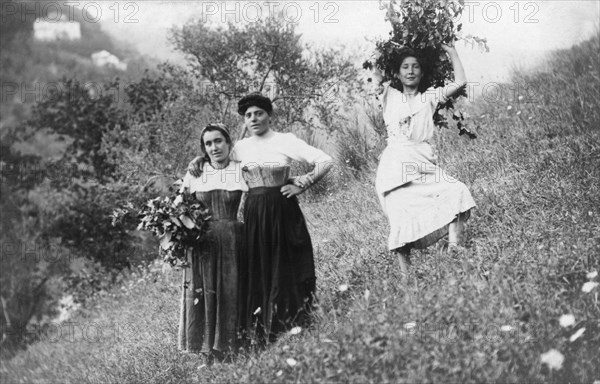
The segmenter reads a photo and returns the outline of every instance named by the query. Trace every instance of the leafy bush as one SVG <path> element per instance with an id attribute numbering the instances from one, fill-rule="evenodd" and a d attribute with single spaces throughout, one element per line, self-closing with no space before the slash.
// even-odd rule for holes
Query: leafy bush
<path id="1" fill-rule="evenodd" d="M 129 232 L 130 228 L 121 227 L 113 228 L 110 216 L 115 205 L 129 201 L 138 201 L 142 195 L 137 187 L 133 187 L 124 183 L 115 183 L 103 185 L 93 182 L 86 183 L 75 179 L 69 191 L 57 190 L 46 184 L 41 186 L 30 193 L 30 198 L 39 203 L 38 217 L 41 235 L 46 239 L 60 238 L 62 243 L 77 253 L 99 262 L 108 268 L 122 268 L 135 264 L 144 256 L 134 254 L 130 246 L 131 236 Z"/>
<path id="2" fill-rule="evenodd" d="M 107 154 L 101 150 L 102 138 L 104 134 L 118 128 L 126 130 L 126 122 L 124 114 L 117 106 L 113 97 L 108 94 L 94 95 L 80 83 L 75 80 L 65 78 L 62 82 L 62 86 L 51 91 L 49 97 L 40 101 L 33 109 L 31 118 L 27 122 L 28 126 L 35 131 L 48 129 L 53 133 L 68 136 L 72 141 L 64 157 L 74 164 L 87 166 L 81 176 L 93 178 L 101 182 L 108 180 L 114 172 L 114 165 Z M 119 90 L 118 82 L 106 85 L 107 92 L 113 88 Z"/>
<path id="3" fill-rule="evenodd" d="M 359 115 L 355 112 L 342 126 L 336 140 L 337 158 L 342 169 L 349 175 L 354 178 L 359 178 L 363 176 L 371 176 L 375 174 L 380 156 L 386 144 L 386 134 L 382 119 L 380 110 L 366 103 L 364 116 Z"/>

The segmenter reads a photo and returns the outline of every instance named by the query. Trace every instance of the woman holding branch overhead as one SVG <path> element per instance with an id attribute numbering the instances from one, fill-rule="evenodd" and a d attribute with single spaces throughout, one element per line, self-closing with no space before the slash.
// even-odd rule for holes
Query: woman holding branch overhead
<path id="1" fill-rule="evenodd" d="M 439 167 L 432 143 L 435 130 L 433 116 L 439 104 L 443 104 L 465 86 L 466 78 L 461 62 L 454 47 L 442 45 L 451 60 L 455 75 L 455 82 L 445 87 L 428 89 L 431 66 L 416 49 L 406 48 L 398 49 L 390 59 L 391 71 L 396 77 L 392 84 L 386 86 L 382 96 L 383 114 L 388 136 L 388 144 L 382 155 L 377 172 L 376 183 L 377 194 L 390 223 L 390 231 L 387 248 L 400 254 L 401 267 L 406 273 L 411 248 L 425 248 L 448 234 L 449 249 L 456 249 L 461 241 L 464 224 L 475 204 L 469 191 L 465 185 L 447 174 Z"/>

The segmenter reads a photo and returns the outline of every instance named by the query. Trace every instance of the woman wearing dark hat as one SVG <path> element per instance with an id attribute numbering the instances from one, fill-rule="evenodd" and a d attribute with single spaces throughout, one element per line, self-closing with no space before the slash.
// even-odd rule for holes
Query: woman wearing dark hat
<path id="1" fill-rule="evenodd" d="M 332 159 L 322 151 L 309 145 L 292 134 L 275 132 L 270 127 L 273 107 L 270 99 L 259 94 L 251 94 L 241 99 L 238 104 L 238 113 L 244 117 L 245 126 L 252 136 L 241 140 L 236 144 L 231 157 L 241 162 L 243 176 L 249 188 L 248 195 L 244 208 L 245 238 L 244 254 L 239 263 L 240 291 L 239 321 L 242 332 L 261 341 L 271 340 L 278 334 L 296 325 L 302 325 L 308 320 L 307 316 L 312 306 L 316 287 L 316 280 L 312 245 L 305 221 L 296 197 L 324 176 L 331 169 Z M 292 160 L 306 162 L 314 165 L 314 170 L 305 175 L 290 179 L 290 164 Z"/>
<path id="2" fill-rule="evenodd" d="M 212 219 L 209 224 L 209 231 L 205 240 L 188 252 L 189 268 L 184 269 L 178 344 L 180 350 L 206 354 L 210 359 L 223 357 L 235 349 L 238 327 L 238 263 L 242 246 L 243 224 L 237 221 L 237 215 L 243 191 L 248 189 L 240 175 L 241 167 L 240 162 L 230 161 L 232 142 L 228 128 L 222 124 L 210 124 L 203 129 L 200 140 L 203 156 L 201 163 L 200 173 L 195 177 L 188 172 L 184 177 L 181 189 L 190 192 L 210 209 Z"/>

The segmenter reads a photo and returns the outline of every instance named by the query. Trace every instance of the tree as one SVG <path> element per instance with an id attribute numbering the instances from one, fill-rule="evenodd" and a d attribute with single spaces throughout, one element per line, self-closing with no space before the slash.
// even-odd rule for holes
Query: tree
<path id="1" fill-rule="evenodd" d="M 177 49 L 187 55 L 189 67 L 205 96 L 207 104 L 219 111 L 219 120 L 227 123 L 234 120 L 236 106 L 235 101 L 247 93 L 258 91 L 271 97 L 276 106 L 277 112 L 275 117 L 281 128 L 289 127 L 296 123 L 303 125 L 319 124 L 309 117 L 315 109 L 326 104 L 335 105 L 335 100 L 327 97 L 338 83 L 356 79 L 356 70 L 347 57 L 338 50 L 314 51 L 300 42 L 301 35 L 296 32 L 293 24 L 286 23 L 281 19 L 270 18 L 254 23 L 238 25 L 230 23 L 225 27 L 212 28 L 201 22 L 190 22 L 182 27 L 172 29 L 171 40 Z"/>
<path id="2" fill-rule="evenodd" d="M 72 79 L 63 79 L 60 87 L 52 91 L 49 96 L 35 105 L 32 115 L 27 124 L 35 132 L 43 130 L 67 137 L 72 140 L 62 160 L 71 166 L 62 169 L 73 169 L 73 177 L 93 178 L 100 182 L 109 181 L 114 171 L 114 165 L 109 154 L 101 148 L 102 139 L 103 135 L 118 128 L 122 131 L 127 128 L 125 114 L 117 106 L 115 94 L 109 91 L 119 89 L 118 80 L 105 86 L 106 93 L 99 95 L 94 95 L 80 83 Z"/>

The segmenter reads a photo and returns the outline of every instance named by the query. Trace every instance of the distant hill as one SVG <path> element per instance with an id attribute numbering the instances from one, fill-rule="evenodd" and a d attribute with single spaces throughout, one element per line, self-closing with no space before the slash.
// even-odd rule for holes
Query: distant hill
<path id="1" fill-rule="evenodd" d="M 81 82 L 96 82 L 100 85 L 117 77 L 125 81 L 136 79 L 151 65 L 148 60 L 135 51 L 112 39 L 109 35 L 102 31 L 100 23 L 94 20 L 94 16 L 80 9 L 68 6 L 62 2 L 5 0 L 0 0 L 1 23 L 0 30 L 0 82 L 2 89 L 0 131 L 7 127 L 14 127 L 26 118 L 32 104 L 47 96 L 50 88 L 56 87 L 55 82 L 64 77 L 74 78 Z M 34 37 L 34 24 L 36 19 L 53 23 L 60 21 L 61 15 L 65 21 L 79 23 L 81 38 L 74 40 L 62 39 L 51 41 L 41 41 Z M 91 55 L 95 52 L 106 50 L 128 64 L 125 71 L 110 66 L 98 67 L 92 62 Z"/>

